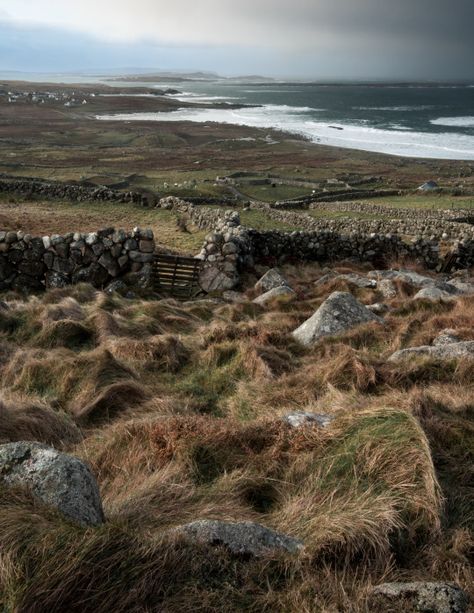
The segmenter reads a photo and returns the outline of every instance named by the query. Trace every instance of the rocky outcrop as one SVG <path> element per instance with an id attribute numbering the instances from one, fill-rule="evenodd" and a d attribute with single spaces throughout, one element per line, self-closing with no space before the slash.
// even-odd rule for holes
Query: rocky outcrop
<path id="1" fill-rule="evenodd" d="M 411 610 L 433 613 L 465 613 L 468 609 L 469 599 L 466 593 L 454 583 L 435 582 L 417 582 L 403 583 L 385 583 L 374 588 L 371 595 L 372 604 L 387 607 L 379 610 L 395 610 L 391 608 L 396 606 L 396 610 Z"/>
<path id="2" fill-rule="evenodd" d="M 274 531 L 259 524 L 251 522 L 243 522 L 235 523 L 212 520 L 200 520 L 176 528 L 173 532 L 183 535 L 188 540 L 215 546 L 222 545 L 235 555 L 250 555 L 256 557 L 268 556 L 276 552 L 286 552 L 294 554 L 304 549 L 301 541 Z"/>
<path id="3" fill-rule="evenodd" d="M 26 442 L 18 442 L 0 445 L 0 483 L 4 486 L 14 486 L 27 488 L 37 498 L 47 505 L 54 507 L 69 519 L 76 521 L 84 525 L 98 525 L 104 522 L 104 518 L 100 496 L 96 481 L 89 468 L 79 459 L 59 452 L 42 444 Z"/>
<path id="4" fill-rule="evenodd" d="M 314 315 L 293 332 L 293 336 L 304 345 L 310 345 L 316 342 L 322 337 L 335 335 L 343 333 L 359 325 L 372 322 L 383 323 L 382 319 L 373 313 L 349 293 L 343 292 L 334 292 L 319 308 Z"/>

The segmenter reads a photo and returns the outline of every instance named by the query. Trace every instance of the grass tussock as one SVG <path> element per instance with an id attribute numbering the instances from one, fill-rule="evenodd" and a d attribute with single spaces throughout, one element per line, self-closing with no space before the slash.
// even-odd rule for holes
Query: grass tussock
<path id="1" fill-rule="evenodd" d="M 79 429 L 70 418 L 55 411 L 46 405 L 38 402 L 34 403 L 27 397 L 15 396 L 11 395 L 0 400 L 0 444 L 19 441 L 36 441 L 59 448 L 79 442 L 82 437 Z"/>
<path id="2" fill-rule="evenodd" d="M 235 305 L 209 300 L 183 303 L 106 295 L 86 285 L 54 290 L 27 300 L 12 294 L 4 297 L 8 306 L 0 311 L 1 370 L 0 441 L 37 440 L 87 459 L 98 480 L 108 522 L 96 530 L 74 526 L 21 491 L 0 492 L 0 609 L 7 611 L 245 611 L 320 612 L 370 610 L 368 597 L 372 584 L 396 580 L 451 580 L 474 595 L 472 544 L 474 540 L 474 360 L 442 362 L 423 357 L 394 365 L 386 359 L 396 350 L 432 343 L 443 329 L 452 328 L 462 340 L 474 340 L 474 302 L 468 297 L 450 301 L 413 300 L 414 287 L 398 282 L 383 325 L 369 324 L 303 348 L 290 333 L 313 313 L 333 290 L 349 291 L 367 305 L 383 299 L 377 289 L 361 288 L 345 280 L 317 282 L 328 271 L 312 265 L 283 269 L 298 299 L 261 308 L 249 301 Z M 303 555 L 253 559 L 231 556 L 222 546 L 193 545 L 167 532 L 179 524 L 205 518 L 259 523 L 304 541 Z M 314 424 L 294 429 L 282 418 L 297 411 L 326 414 L 334 418 L 326 429 Z M 338 265 L 336 273 L 365 273 L 367 266 Z"/>

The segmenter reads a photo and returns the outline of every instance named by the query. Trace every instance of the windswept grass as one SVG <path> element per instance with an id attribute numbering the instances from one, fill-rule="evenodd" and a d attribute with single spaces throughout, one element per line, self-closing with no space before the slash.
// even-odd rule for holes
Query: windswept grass
<path id="1" fill-rule="evenodd" d="M 335 290 L 350 291 L 365 303 L 380 301 L 380 293 L 339 280 L 315 283 L 325 272 L 316 265 L 283 270 L 299 297 L 290 304 L 275 303 L 264 308 L 252 304 L 253 290 L 244 304 L 133 300 L 103 294 L 85 286 L 51 291 L 27 301 L 6 295 L 8 309 L 0 311 L 1 369 L 0 441 L 37 440 L 87 459 L 99 483 L 108 522 L 103 527 L 86 529 L 71 524 L 21 491 L 0 492 L 0 609 L 7 611 L 238 611 L 299 612 L 368 611 L 369 586 L 388 580 L 455 580 L 474 595 L 472 547 L 474 540 L 474 401 L 474 361 L 441 363 L 425 358 L 395 365 L 386 360 L 397 349 L 431 343 L 444 328 L 454 328 L 464 340 L 473 340 L 474 308 L 470 298 L 449 302 L 412 301 L 413 288 L 400 285 L 383 324 L 369 324 L 305 348 L 290 335 Z M 306 546 L 302 555 L 253 559 L 233 557 L 223 548 L 191 544 L 168 532 L 177 525 L 203 518 L 259 523 L 302 540 Z M 291 428 L 282 417 L 296 411 L 323 413 L 334 418 L 328 427 Z M 364 267 L 339 266 L 339 272 L 364 272 Z"/>

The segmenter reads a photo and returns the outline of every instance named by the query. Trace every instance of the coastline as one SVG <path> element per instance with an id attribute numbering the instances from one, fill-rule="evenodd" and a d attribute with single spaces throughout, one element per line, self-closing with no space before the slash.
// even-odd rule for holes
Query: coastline
<path id="1" fill-rule="evenodd" d="M 460 134 L 416 132 L 397 130 L 384 130 L 355 124 L 318 122 L 305 120 L 304 114 L 311 109 L 273 105 L 251 106 L 220 104 L 210 106 L 191 105 L 182 101 L 179 109 L 153 113 L 121 113 L 95 115 L 98 121 L 115 121 L 180 122 L 228 124 L 235 126 L 270 129 L 305 138 L 316 144 L 325 146 L 383 154 L 406 158 L 461 161 L 474 161 L 474 145 L 472 137 Z"/>

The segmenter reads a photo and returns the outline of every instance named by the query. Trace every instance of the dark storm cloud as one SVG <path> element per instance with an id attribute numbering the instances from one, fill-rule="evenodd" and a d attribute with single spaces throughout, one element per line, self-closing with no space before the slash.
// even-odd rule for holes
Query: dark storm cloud
<path id="1" fill-rule="evenodd" d="M 474 19 L 474 0 L 173 0 L 85 0 L 70 2 L 63 0 L 0 0 L 0 8 L 9 14 L 13 24 L 33 23 L 92 35 L 103 44 L 112 41 L 120 46 L 127 44 L 136 50 L 147 45 L 150 50 L 159 48 L 188 49 L 195 46 L 195 59 L 201 56 L 209 68 L 221 68 L 224 62 L 230 71 L 264 70 L 268 72 L 327 77 L 460 78 L 473 77 L 474 43 L 471 30 Z M 212 48 L 219 49 L 212 60 Z"/>

